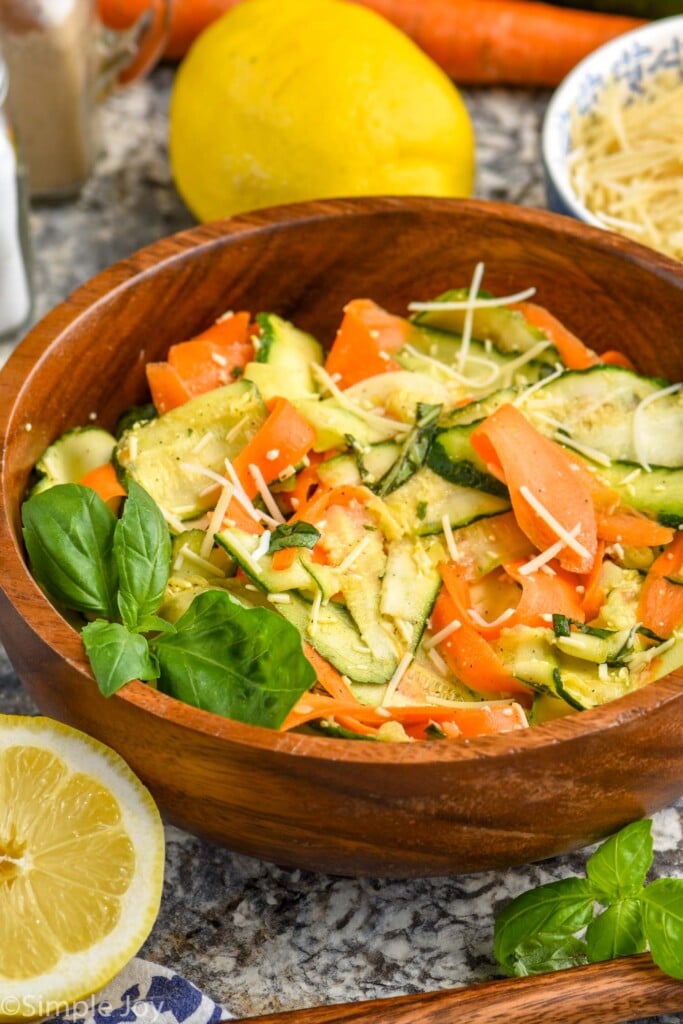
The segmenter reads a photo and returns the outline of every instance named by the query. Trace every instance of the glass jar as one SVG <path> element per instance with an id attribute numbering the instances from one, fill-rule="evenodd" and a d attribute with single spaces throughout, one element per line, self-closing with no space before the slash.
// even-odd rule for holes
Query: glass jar
<path id="1" fill-rule="evenodd" d="M 97 104 L 117 84 L 124 84 L 145 71 L 160 54 L 169 24 L 170 0 L 151 0 L 134 23 L 116 31 L 100 24 L 96 0 L 0 0 L 0 43 L 9 69 L 10 85 L 10 110 L 18 131 L 26 164 L 30 197 L 45 200 L 61 200 L 77 195 L 92 169 L 97 150 Z"/>
<path id="2" fill-rule="evenodd" d="M 28 235 L 27 203 L 21 162 L 18 157 L 15 136 L 6 108 L 8 81 L 7 67 L 0 57 L 0 341 L 13 339 L 29 320 L 32 309 L 31 283 Z"/>

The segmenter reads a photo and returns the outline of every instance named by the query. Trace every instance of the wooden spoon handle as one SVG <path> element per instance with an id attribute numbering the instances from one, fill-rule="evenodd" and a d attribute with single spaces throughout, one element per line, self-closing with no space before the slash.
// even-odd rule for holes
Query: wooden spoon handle
<path id="1" fill-rule="evenodd" d="M 239 1024 L 508 1024 L 515 1021 L 532 1024 L 612 1024 L 683 1009 L 683 983 L 666 975 L 655 966 L 648 955 L 644 954 L 536 976 L 488 982 L 457 989 L 277 1013 L 242 1020 Z"/>

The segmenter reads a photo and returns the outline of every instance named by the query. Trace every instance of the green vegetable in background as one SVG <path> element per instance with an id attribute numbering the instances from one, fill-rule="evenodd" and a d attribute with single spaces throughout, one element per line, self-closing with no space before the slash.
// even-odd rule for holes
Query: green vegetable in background
<path id="1" fill-rule="evenodd" d="M 574 877 L 543 885 L 516 898 L 499 915 L 495 924 L 494 955 L 507 974 L 520 977 L 641 952 L 648 948 L 655 963 L 667 974 L 683 980 L 683 879 L 660 879 L 646 885 L 646 877 L 654 859 L 650 820 L 640 820 L 629 825 L 603 843 L 587 861 L 585 878 Z"/>
<path id="2" fill-rule="evenodd" d="M 132 679 L 158 680 L 159 689 L 198 707 L 251 724 L 277 728 L 302 694 L 313 684 L 316 675 L 304 655 L 298 630 L 271 609 L 245 608 L 224 591 L 209 591 L 198 595 L 175 626 L 156 615 L 163 597 L 170 571 L 171 542 L 167 526 L 159 509 L 144 489 L 132 481 L 121 517 L 118 521 L 92 489 L 75 484 L 56 485 L 26 501 L 22 508 L 24 536 L 34 576 L 59 605 L 94 618 L 82 630 L 82 640 L 101 693 L 108 697 Z M 314 528 L 298 523 L 299 530 L 282 531 L 279 546 L 310 546 L 320 536 Z"/>
<path id="3" fill-rule="evenodd" d="M 379 495 L 383 497 L 395 490 L 414 475 L 423 466 L 438 426 L 438 418 L 443 406 L 423 403 L 417 403 L 415 424 L 405 439 L 397 459 L 388 471 L 372 489 Z"/>
<path id="4" fill-rule="evenodd" d="M 284 523 L 276 527 L 271 534 L 269 542 L 268 553 L 271 554 L 279 550 L 291 547 L 298 547 L 313 548 L 321 536 L 320 531 L 310 524 L 303 521 L 297 521 L 290 523 Z"/>
<path id="5" fill-rule="evenodd" d="M 553 0 L 554 5 L 623 15 L 648 19 L 655 19 L 672 16 L 683 13 L 683 0 Z"/>

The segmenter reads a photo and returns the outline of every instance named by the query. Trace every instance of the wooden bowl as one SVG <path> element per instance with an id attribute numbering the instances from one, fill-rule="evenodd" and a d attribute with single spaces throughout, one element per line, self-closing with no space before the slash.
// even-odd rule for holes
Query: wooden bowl
<path id="1" fill-rule="evenodd" d="M 468 281 L 477 260 L 486 261 L 485 286 L 501 295 L 535 284 L 538 298 L 597 350 L 620 347 L 645 371 L 676 379 L 682 373 L 683 267 L 629 241 L 549 213 L 474 201 L 377 198 L 320 202 L 282 207 L 196 228 L 157 243 L 100 274 L 60 305 L 26 337 L 0 376 L 1 483 L 0 506 L 0 634 L 20 678 L 43 711 L 95 735 L 119 751 L 151 789 L 168 820 L 236 850 L 282 864 L 342 874 L 399 877 L 437 875 L 509 866 L 550 856 L 590 843 L 683 794 L 683 676 L 679 673 L 609 705 L 523 732 L 471 741 L 372 744 L 280 733 L 231 721 L 184 705 L 134 681 L 108 701 L 97 692 L 78 636 L 43 596 L 26 568 L 20 534 L 20 504 L 32 465 L 52 439 L 96 413 L 98 422 L 111 427 L 121 410 L 144 399 L 144 361 L 163 358 L 170 344 L 199 332 L 227 308 L 276 311 L 330 341 L 346 300 L 366 295 L 400 314 L 410 299 L 427 298 Z"/>

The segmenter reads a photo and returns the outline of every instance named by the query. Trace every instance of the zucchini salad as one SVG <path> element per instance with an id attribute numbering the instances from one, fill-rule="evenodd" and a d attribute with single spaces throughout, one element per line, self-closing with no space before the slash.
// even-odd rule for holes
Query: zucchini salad
<path id="1" fill-rule="evenodd" d="M 170 347 L 166 361 L 147 364 L 151 404 L 124 412 L 114 435 L 96 425 L 74 429 L 50 445 L 37 464 L 35 482 L 23 507 L 24 535 L 33 573 L 58 608 L 75 612 L 98 685 L 108 695 L 135 677 L 176 698 L 248 724 L 365 741 L 441 741 L 509 732 L 612 701 L 683 665 L 683 393 L 679 384 L 640 375 L 619 351 L 596 354 L 544 308 L 530 301 L 535 289 L 496 298 L 482 288 L 483 266 L 478 264 L 471 283 L 395 316 L 365 297 L 348 302 L 330 347 L 274 313 L 228 312 L 204 333 Z"/>

